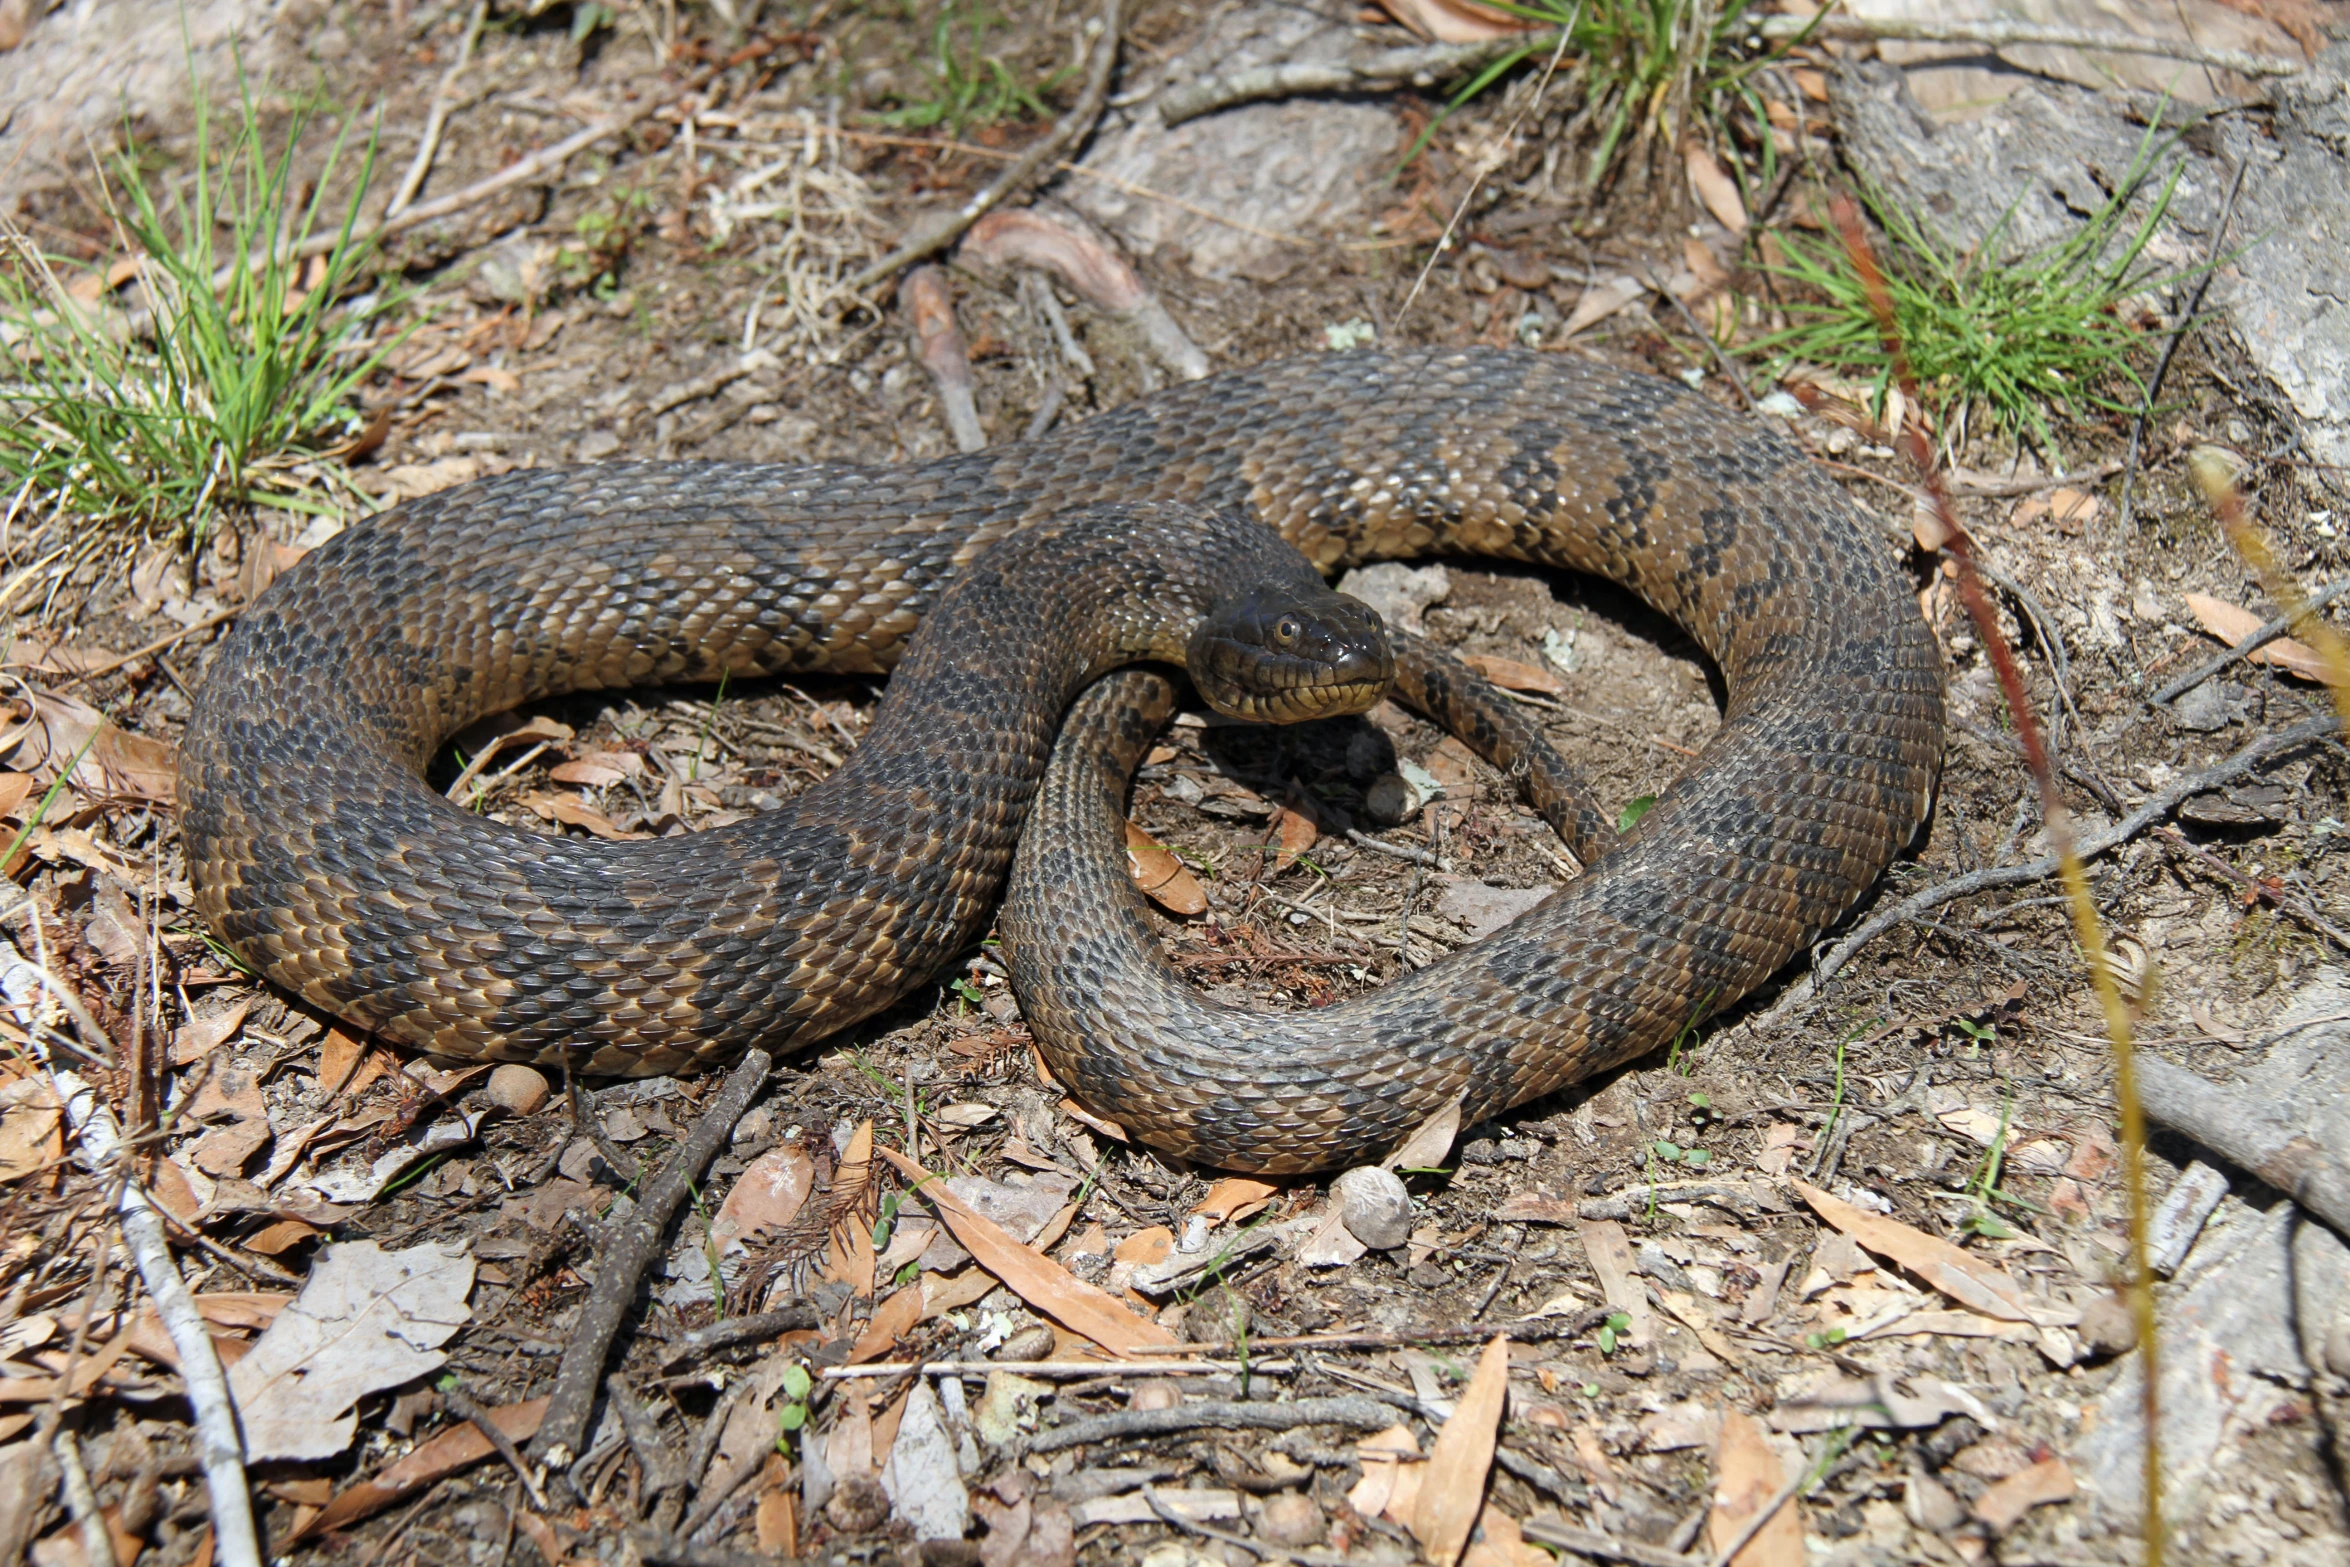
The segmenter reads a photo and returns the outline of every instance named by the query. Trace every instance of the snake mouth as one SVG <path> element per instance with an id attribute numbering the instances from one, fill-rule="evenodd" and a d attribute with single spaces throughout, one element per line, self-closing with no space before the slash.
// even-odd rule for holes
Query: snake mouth
<path id="1" fill-rule="evenodd" d="M 1262 588 L 1216 606 L 1190 638 L 1185 662 L 1195 685 L 1210 704 L 1229 717 L 1258 722 L 1288 723 L 1365 713 L 1390 692 L 1396 663 L 1383 625 L 1375 610 L 1315 583 L 1307 586 Z"/>

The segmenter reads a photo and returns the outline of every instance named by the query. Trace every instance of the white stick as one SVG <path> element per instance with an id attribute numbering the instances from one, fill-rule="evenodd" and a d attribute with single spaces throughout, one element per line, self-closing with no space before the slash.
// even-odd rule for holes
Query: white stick
<path id="1" fill-rule="evenodd" d="M 116 1207 L 124 1240 L 179 1358 L 181 1375 L 195 1414 L 208 1493 L 216 1567 L 261 1567 L 261 1556 L 242 1459 L 241 1441 L 227 1382 L 209 1333 L 171 1255 L 161 1219 L 129 1167 L 118 1126 L 93 1086 L 74 1072 L 52 1066 L 50 1073 L 80 1147 L 81 1162 L 92 1171 L 118 1173 L 123 1184 Z"/>

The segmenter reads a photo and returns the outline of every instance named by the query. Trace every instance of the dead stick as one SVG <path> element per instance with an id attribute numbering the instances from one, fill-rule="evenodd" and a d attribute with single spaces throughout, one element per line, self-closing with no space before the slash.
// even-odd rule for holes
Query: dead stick
<path id="1" fill-rule="evenodd" d="M 548 1501 L 513 1440 L 497 1423 L 492 1412 L 479 1404 L 460 1386 L 452 1384 L 441 1388 L 443 1399 L 450 1411 L 473 1425 L 515 1473 L 534 1507 L 543 1513 L 548 1509 Z"/>
<path id="2" fill-rule="evenodd" d="M 2331 718 L 2316 718 L 2251 742 L 2224 762 L 2179 779 L 2147 799 L 2113 827 L 2083 836 L 2078 845 L 2081 859 L 2093 859 L 2146 830 L 2192 796 L 2212 790 L 2249 773 L 2272 756 L 2329 735 L 2335 727 Z M 1873 917 L 1832 949 L 1816 968 L 1808 994 L 1817 994 L 1862 946 L 1884 932 L 1928 910 L 1966 896 L 2043 880 L 2061 870 L 2061 859 L 2052 855 L 2019 864 L 1986 869 L 1931 886 Z"/>
<path id="3" fill-rule="evenodd" d="M 1586 1556 L 1630 1563 L 1637 1567 L 1705 1567 L 1703 1559 L 1616 1537 L 1546 1518 L 1527 1519 L 1520 1528 L 1527 1539 L 1564 1548 Z"/>
<path id="4" fill-rule="evenodd" d="M 1285 1403 L 1206 1401 L 1166 1409 L 1130 1410 L 1072 1421 L 1039 1433 L 1026 1443 L 1027 1452 L 1042 1453 L 1103 1441 L 1150 1437 L 1205 1428 L 1283 1430 L 1312 1425 L 1340 1425 L 1363 1429 L 1381 1429 L 1396 1422 L 1397 1406 L 1373 1397 L 1349 1395 L 1299 1399 Z M 1115 1373 L 1115 1364 L 1104 1369 Z"/>
<path id="5" fill-rule="evenodd" d="M 561 1361 L 543 1421 L 527 1452 L 535 1462 L 561 1468 L 572 1463 L 585 1436 L 608 1355 L 644 1274 L 661 1252 L 668 1225 L 769 1076 L 773 1057 L 754 1048 L 726 1080 L 685 1141 L 646 1190 L 633 1212 L 609 1231 L 597 1257 L 596 1280 Z"/>
<path id="6" fill-rule="evenodd" d="M 1979 44 L 1994 49 L 2013 47 L 2052 47 L 2168 58 L 2254 77 L 2298 75 L 2304 68 L 2303 62 L 2234 50 L 2209 48 L 2185 41 L 2108 31 L 2016 21 L 1927 21 L 1835 15 L 1815 19 L 1787 15 L 1762 18 L 1755 34 L 1771 42 L 1791 42 L 1801 38 L 1959 43 Z"/>
<path id="7" fill-rule="evenodd" d="M 788 1331 L 812 1328 L 819 1322 L 814 1306 L 801 1302 L 751 1316 L 728 1319 L 687 1333 L 663 1352 L 662 1360 L 671 1367 L 712 1351 L 757 1339 L 769 1339 Z"/>
<path id="8" fill-rule="evenodd" d="M 2342 1235 L 2350 1238 L 2350 1166 L 2308 1137 L 2262 1117 L 2260 1104 L 2237 1087 L 2212 1083 L 2193 1072 L 2159 1058 L 2147 1057 L 2138 1062 L 2141 1094 L 2148 1115 L 2257 1177 Z"/>
<path id="9" fill-rule="evenodd" d="M 943 269 L 926 262 L 909 270 L 899 286 L 899 300 L 909 319 L 916 341 L 917 357 L 932 376 L 939 391 L 943 413 L 959 452 L 981 451 L 987 443 L 975 406 L 975 391 L 966 343 L 957 326 L 951 292 Z"/>
<path id="10" fill-rule="evenodd" d="M 456 57 L 445 72 L 429 109 L 426 124 L 410 165 L 384 213 L 386 220 L 396 218 L 411 204 L 432 169 L 448 118 L 453 108 L 456 82 L 471 61 L 486 19 L 487 0 L 476 0 Z"/>
<path id="11" fill-rule="evenodd" d="M 932 221 L 918 236 L 853 277 L 844 286 L 846 292 L 857 294 L 907 267 L 931 257 L 953 243 L 974 222 L 1025 186 L 1029 179 L 1088 134 L 1102 113 L 1119 48 L 1121 31 L 1120 0 L 1105 0 L 1098 36 L 1086 83 L 1076 104 L 1049 131 L 982 190 L 960 206 Z"/>

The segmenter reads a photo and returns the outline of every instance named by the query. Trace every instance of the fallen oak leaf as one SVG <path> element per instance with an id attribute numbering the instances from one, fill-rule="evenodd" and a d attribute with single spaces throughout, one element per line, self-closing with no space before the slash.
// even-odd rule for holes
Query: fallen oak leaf
<path id="1" fill-rule="evenodd" d="M 471 1315 L 466 1302 L 475 1274 L 471 1256 L 430 1244 L 388 1253 L 370 1241 L 329 1247 L 313 1265 L 303 1289 L 229 1375 L 250 1461 L 326 1458 L 344 1452 L 355 1433 L 357 1401 L 368 1393 L 414 1380 L 439 1367 L 447 1358 L 437 1350 Z"/>
<path id="2" fill-rule="evenodd" d="M 1032 1307 L 1114 1353 L 1125 1356 L 1176 1344 L 1174 1335 L 1153 1321 L 1136 1316 L 1114 1296 L 1081 1281 L 1056 1262 L 1017 1242 L 916 1162 L 885 1147 L 876 1151 L 915 1183 L 916 1190 L 976 1261 Z"/>

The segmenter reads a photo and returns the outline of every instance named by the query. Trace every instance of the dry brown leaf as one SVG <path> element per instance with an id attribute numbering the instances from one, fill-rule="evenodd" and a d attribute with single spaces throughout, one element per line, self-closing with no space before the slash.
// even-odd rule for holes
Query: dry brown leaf
<path id="1" fill-rule="evenodd" d="M 632 752 L 590 751 L 572 760 L 561 763 L 550 770 L 549 776 L 554 782 L 595 787 L 610 787 L 644 775 L 645 765 L 642 757 Z"/>
<path id="2" fill-rule="evenodd" d="M 1214 1223 L 1237 1222 L 1262 1210 L 1279 1190 L 1275 1184 L 1247 1177 L 1227 1177 L 1216 1182 L 1189 1211 L 1194 1214 L 1205 1215 Z"/>
<path id="3" fill-rule="evenodd" d="M 1534 22 L 1466 0 L 1379 0 L 1380 6 L 1405 27 L 1423 37 L 1446 43 L 1466 43 L 1506 37 L 1531 29 Z"/>
<path id="4" fill-rule="evenodd" d="M 1320 819 L 1318 810 L 1310 796 L 1293 783 L 1276 817 L 1277 847 L 1270 873 L 1277 874 L 1293 865 L 1299 857 L 1313 848 L 1320 834 Z"/>
<path id="5" fill-rule="evenodd" d="M 12 771 L 0 771 L 0 817 L 13 817 L 24 804 L 40 787 L 39 782 L 32 774 Z"/>
<path id="6" fill-rule="evenodd" d="M 1932 1287 L 1971 1310 L 2004 1320 L 2030 1322 L 2032 1317 L 2013 1280 L 2003 1270 L 1952 1245 L 1892 1219 L 1865 1212 L 1799 1180 L 1791 1183 L 1820 1216 L 1866 1249 L 1895 1262 Z"/>
<path id="7" fill-rule="evenodd" d="M 1145 831 L 1130 821 L 1125 826 L 1130 873 L 1142 892 L 1172 912 L 1188 917 L 1206 911 L 1207 899 L 1203 889 L 1175 855 L 1155 842 Z"/>
<path id="8" fill-rule="evenodd" d="M 1461 1559 L 1461 1567 L 1552 1567 L 1559 1558 L 1524 1539 L 1518 1521 L 1489 1500 L 1476 1519 L 1476 1538 Z"/>
<path id="9" fill-rule="evenodd" d="M 1439 1167 L 1450 1152 L 1460 1127 L 1462 1098 L 1456 1094 L 1450 1103 L 1424 1122 L 1381 1163 L 1388 1169 L 1431 1169 Z"/>
<path id="10" fill-rule="evenodd" d="M 303 1242 L 327 1232 L 300 1219 L 287 1218 L 275 1221 L 241 1243 L 245 1249 L 271 1256 L 277 1256 Z"/>
<path id="11" fill-rule="evenodd" d="M 2013 1527 L 2032 1507 L 2072 1499 L 2077 1489 L 2073 1473 L 2062 1458 L 2050 1457 L 1996 1483 L 1973 1503 L 1973 1513 L 1997 1535 Z"/>
<path id="12" fill-rule="evenodd" d="M 869 1397 L 864 1388 L 851 1384 L 839 1398 L 840 1408 L 826 1440 L 825 1460 L 836 1479 L 870 1478 L 876 1466 L 875 1435 Z"/>
<path id="13" fill-rule="evenodd" d="M 1710 213 L 1734 235 L 1744 235 L 1749 225 L 1748 214 L 1736 183 L 1700 142 L 1691 139 L 1684 147 L 1685 164 L 1692 189 Z"/>
<path id="14" fill-rule="evenodd" d="M 1561 337 L 1570 337 L 1590 326 L 1624 309 L 1647 294 L 1647 284 L 1627 274 L 1587 285 L 1562 329 Z"/>
<path id="15" fill-rule="evenodd" d="M 755 1538 L 760 1552 L 770 1557 L 789 1560 L 798 1556 L 797 1498 L 786 1485 L 779 1483 L 761 1493 L 755 1514 Z"/>
<path id="16" fill-rule="evenodd" d="M 1130 1235 L 1117 1242 L 1113 1252 L 1113 1260 L 1147 1267 L 1161 1263 L 1173 1252 L 1175 1237 L 1167 1226 L 1152 1226 Z"/>
<path id="17" fill-rule="evenodd" d="M 575 795 L 543 791 L 532 791 L 521 798 L 521 803 L 543 819 L 581 828 L 600 838 L 610 841 L 634 841 L 653 837 L 650 832 L 625 830 Z"/>
<path id="18" fill-rule="evenodd" d="M 26 1076 L 0 1086 L 0 1182 L 14 1180 L 44 1169 L 63 1156 L 63 1103 L 45 1079 Z"/>
<path id="19" fill-rule="evenodd" d="M 490 1456 L 496 1449 L 471 1421 L 453 1425 L 370 1478 L 355 1483 L 333 1498 L 320 1516 L 313 1518 L 284 1543 L 288 1547 L 307 1537 L 356 1522 L 398 1502 L 419 1489 Z M 540 1398 L 488 1411 L 491 1423 L 515 1442 L 526 1442 L 537 1433 L 548 1399 Z"/>
<path id="20" fill-rule="evenodd" d="M 217 1177 L 239 1176 L 248 1160 L 268 1142 L 272 1134 L 263 1097 L 253 1071 L 242 1063 L 233 1063 L 209 1073 L 186 1110 L 189 1120 L 199 1123 L 223 1119 L 228 1122 L 204 1133 L 188 1152 L 198 1171 Z"/>
<path id="21" fill-rule="evenodd" d="M 812 1157 L 804 1146 L 796 1142 L 777 1145 L 755 1159 L 736 1181 L 711 1225 L 710 1240 L 722 1250 L 761 1231 L 779 1231 L 799 1214 L 814 1187 L 815 1173 Z"/>
<path id="22" fill-rule="evenodd" d="M 1416 1473 L 1410 1490 L 1416 1502 L 1419 1447 L 1409 1428 L 1398 1424 L 1356 1443 L 1362 1476 L 1348 1494 L 1348 1502 L 1363 1518 L 1376 1518 L 1391 1511 L 1400 1474 L 1408 1468 Z"/>
<path id="23" fill-rule="evenodd" d="M 74 698 L 38 691 L 32 695 L 33 723 L 20 735 L 10 760 L 17 769 L 33 774 L 44 786 L 70 765 L 74 786 L 90 796 L 167 803 L 173 800 L 176 787 L 176 749 L 166 742 L 124 731 L 95 708 Z"/>
<path id="24" fill-rule="evenodd" d="M 2182 597 L 2204 630 L 2233 648 L 2264 623 L 2264 619 L 2247 610 L 2201 593 L 2187 592 Z M 2292 638 L 2286 637 L 2270 642 L 2247 656 L 2247 662 L 2269 664 L 2301 679 L 2322 683 L 2325 678 L 2323 661 L 2313 649 Z"/>
<path id="25" fill-rule="evenodd" d="M 1131 1138 L 1122 1126 L 1115 1122 L 1094 1114 L 1077 1103 L 1074 1099 L 1063 1098 L 1057 1107 L 1059 1112 L 1116 1141 L 1131 1142 Z M 1042 1058 L 1039 1054 L 1036 1059 L 1041 1066 Z"/>
<path id="26" fill-rule="evenodd" d="M 569 1556 L 555 1527 L 549 1520 L 525 1507 L 518 1507 L 511 1510 L 516 1530 L 527 1537 L 547 1567 L 575 1567 L 578 1559 Z"/>
<path id="27" fill-rule="evenodd" d="M 235 1035 L 252 1005 L 254 998 L 249 995 L 216 1017 L 192 1021 L 175 1030 L 170 1052 L 170 1064 L 175 1067 L 185 1067 L 203 1058 Z"/>
<path id="28" fill-rule="evenodd" d="M 918 1283 L 898 1290 L 876 1308 L 865 1330 L 856 1341 L 849 1354 L 848 1364 L 861 1364 L 884 1356 L 921 1320 L 925 1306 L 923 1290 Z"/>
<path id="29" fill-rule="evenodd" d="M 1630 1320 L 1629 1342 L 1636 1346 L 1648 1344 L 1653 1336 L 1645 1288 L 1638 1279 L 1628 1238 L 1621 1224 L 1611 1220 L 1577 1220 L 1576 1225 L 1589 1261 L 1611 1309 L 1625 1314 Z"/>
<path id="30" fill-rule="evenodd" d="M 1763 1428 L 1749 1415 L 1733 1406 L 1723 1412 L 1717 1487 L 1706 1535 L 1717 1556 L 1782 1489 L 1787 1479 L 1784 1464 L 1770 1445 Z M 1782 1506 L 1726 1567 L 1804 1567 L 1806 1557 L 1801 1509 L 1792 1502 Z"/>
<path id="31" fill-rule="evenodd" d="M 1174 1336 L 1155 1322 L 1136 1316 L 1113 1296 L 1079 1280 L 1055 1262 L 1016 1242 L 999 1226 L 985 1218 L 921 1166 L 892 1150 L 882 1149 L 878 1153 L 917 1185 L 918 1192 L 979 1264 L 1019 1295 L 1028 1305 L 1114 1353 L 1129 1356 L 1175 1344 Z"/>
<path id="32" fill-rule="evenodd" d="M 1453 1567 L 1463 1554 L 1481 1508 L 1506 1396 L 1511 1341 L 1504 1335 L 1490 1340 L 1468 1385 L 1435 1440 L 1423 1477 L 1412 1529 L 1429 1560 L 1439 1567 Z"/>
<path id="33" fill-rule="evenodd" d="M 1495 685 L 1508 690 L 1527 691 L 1556 696 L 1566 695 L 1567 687 L 1554 674 L 1532 665 L 1492 655 L 1473 654 L 1462 656 L 1466 665 Z"/>
<path id="34" fill-rule="evenodd" d="M 928 1320 L 976 1302 L 1000 1286 L 1000 1281 L 983 1268 L 974 1265 L 952 1276 L 926 1271 L 919 1280 L 924 1299 L 923 1320 Z"/>
<path id="35" fill-rule="evenodd" d="M 321 1044 L 317 1080 L 320 1091 L 329 1096 L 337 1095 L 350 1080 L 365 1053 L 365 1046 L 338 1027 L 330 1029 Z"/>

